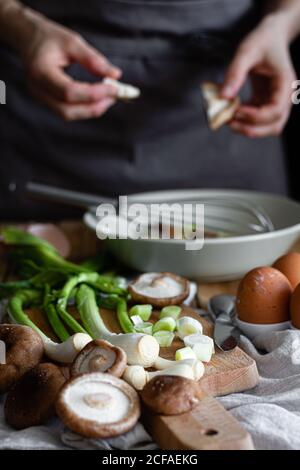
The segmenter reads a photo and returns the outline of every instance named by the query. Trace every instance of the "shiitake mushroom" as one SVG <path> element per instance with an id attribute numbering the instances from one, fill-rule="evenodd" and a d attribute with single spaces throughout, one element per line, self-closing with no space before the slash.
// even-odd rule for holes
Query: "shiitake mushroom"
<path id="1" fill-rule="evenodd" d="M 35 366 L 41 361 L 44 351 L 43 343 L 39 335 L 34 330 L 29 327 L 25 326 L 10 324 L 2 324 L 0 327 L 0 340 L 4 342 L 6 351 L 5 364 L 0 364 L 0 393 L 6 393 L 16 382 L 22 375 Z"/>
<path id="2" fill-rule="evenodd" d="M 69 380 L 63 387 L 59 393 L 56 403 L 56 410 L 58 415 L 65 425 L 74 432 L 89 438 L 108 438 L 124 434 L 134 427 L 140 416 L 140 406 L 138 394 L 133 388 L 124 381 L 107 373 L 95 372 L 80 375 Z"/>
<path id="3" fill-rule="evenodd" d="M 76 376 L 83 373 L 96 372 L 106 372 L 117 377 L 121 377 L 125 370 L 127 363 L 127 358 L 125 352 L 120 348 L 115 346 L 104 340 L 93 340 L 86 345 L 78 354 L 76 358 L 75 358 L 71 367 L 71 376 Z"/>
<path id="4" fill-rule="evenodd" d="M 6 421 L 9 425 L 16 429 L 23 429 L 32 426 L 36 426 L 42 424 L 55 415 L 55 402 L 59 391 L 66 381 L 66 377 L 63 370 L 59 367 L 51 363 L 44 363 L 37 365 L 21 377 L 15 385 L 10 390 L 7 395 L 4 407 L 4 413 Z"/>
<path id="5" fill-rule="evenodd" d="M 197 382 L 180 376 L 164 375 L 160 375 L 155 377 L 148 382 L 140 393 L 142 400 L 147 407 L 156 414 L 169 415 L 178 415 L 189 411 L 195 407 L 204 396 Z"/>
<path id="6" fill-rule="evenodd" d="M 188 297 L 190 288 L 188 280 L 180 276 L 167 272 L 163 272 L 159 273 L 145 273 L 136 278 L 128 287 L 131 296 L 134 301 L 146 304 L 150 304 L 158 308 L 171 305 L 179 305 Z"/>

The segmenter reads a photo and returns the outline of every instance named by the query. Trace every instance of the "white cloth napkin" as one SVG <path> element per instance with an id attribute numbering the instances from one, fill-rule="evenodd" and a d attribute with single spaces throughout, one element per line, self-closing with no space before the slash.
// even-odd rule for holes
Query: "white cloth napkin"
<path id="1" fill-rule="evenodd" d="M 141 423 L 137 423 L 137 425 L 129 432 L 123 435 L 113 438 L 105 440 L 95 439 L 86 439 L 66 429 L 61 434 L 62 442 L 66 445 L 73 448 L 84 450 L 150 450 L 157 449 L 157 445 L 152 440 L 152 439 L 146 431 Z"/>
<path id="2" fill-rule="evenodd" d="M 252 390 L 242 393 L 233 394 L 219 399 L 223 406 L 233 414 L 251 434 L 256 450 L 300 450 L 300 331 L 288 330 L 274 333 L 270 333 L 256 337 L 253 344 L 246 338 L 242 337 L 242 348 L 256 361 L 260 376 L 260 383 Z M 267 354 L 260 353 L 259 350 L 266 350 Z"/>

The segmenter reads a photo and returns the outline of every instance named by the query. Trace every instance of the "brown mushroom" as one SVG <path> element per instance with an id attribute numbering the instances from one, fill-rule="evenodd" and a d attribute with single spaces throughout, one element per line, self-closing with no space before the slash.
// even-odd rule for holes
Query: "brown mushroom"
<path id="1" fill-rule="evenodd" d="M 44 349 L 42 340 L 38 334 L 32 329 L 26 326 L 7 324 L 2 324 L 0 327 L 0 340 L 4 342 L 6 351 L 5 364 L 0 364 L 0 393 L 6 393 L 13 384 L 25 373 L 40 362 L 43 355 Z"/>
<path id="2" fill-rule="evenodd" d="M 168 415 L 175 415 L 184 413 L 195 407 L 203 396 L 203 394 L 197 382 L 180 376 L 164 375 L 159 375 L 149 381 L 140 393 L 142 400 L 149 409 L 157 414 Z"/>
<path id="3" fill-rule="evenodd" d="M 9 425 L 16 429 L 21 429 L 42 424 L 55 415 L 55 400 L 60 389 L 66 381 L 65 377 L 59 367 L 50 363 L 44 363 L 36 366 L 25 374 L 8 393 L 5 403 L 4 408 L 5 419 Z"/>
<path id="4" fill-rule="evenodd" d="M 127 358 L 125 353 L 121 348 L 114 346 L 107 341 L 103 340 L 93 340 L 84 347 L 79 353 L 73 362 L 71 369 L 71 376 L 76 376 L 83 373 L 96 372 L 106 372 L 117 377 L 121 377 L 123 374 L 127 364 Z"/>
<path id="5" fill-rule="evenodd" d="M 128 288 L 133 300 L 138 302 L 152 305 L 159 308 L 170 305 L 177 305 L 183 302 L 189 296 L 189 282 L 185 279 L 177 275 L 167 272 L 160 273 L 147 273 L 143 274 L 137 278 L 130 284 Z"/>
<path id="6" fill-rule="evenodd" d="M 124 381 L 109 374 L 104 374 L 96 371 L 95 373 L 83 374 L 68 381 L 60 391 L 56 405 L 56 410 L 58 415 L 67 427 L 73 431 L 85 437 L 92 438 L 107 438 L 120 435 L 130 430 L 136 423 L 140 416 L 140 407 L 139 398 L 136 391 Z"/>

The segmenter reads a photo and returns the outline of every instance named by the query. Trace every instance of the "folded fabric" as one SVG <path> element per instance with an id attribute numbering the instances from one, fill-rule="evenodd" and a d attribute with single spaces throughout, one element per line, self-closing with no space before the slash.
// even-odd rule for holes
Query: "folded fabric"
<path id="1" fill-rule="evenodd" d="M 260 376 L 260 382 L 255 388 L 249 391 L 230 395 L 219 399 L 223 406 L 228 410 L 241 422 L 251 435 L 256 449 L 261 450 L 300 450 L 300 331 L 292 330 L 287 330 L 256 337 L 253 344 L 243 336 L 241 347 L 256 361 Z M 266 351 L 266 354 L 259 351 Z"/>
<path id="2" fill-rule="evenodd" d="M 83 450 L 91 450 L 95 449 L 100 450 L 149 450 L 157 449 L 156 445 L 152 440 L 152 439 L 146 431 L 141 423 L 137 423 L 137 425 L 130 431 L 126 434 L 109 439 L 102 440 L 98 439 L 90 439 L 84 438 L 66 429 L 62 432 L 61 437 L 63 443 L 70 447 Z"/>

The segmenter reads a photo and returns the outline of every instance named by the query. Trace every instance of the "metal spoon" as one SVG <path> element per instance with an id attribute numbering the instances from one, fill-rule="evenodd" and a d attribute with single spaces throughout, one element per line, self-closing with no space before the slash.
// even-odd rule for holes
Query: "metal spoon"
<path id="1" fill-rule="evenodd" d="M 230 295 L 218 295 L 213 297 L 212 297 L 208 303 L 208 312 L 210 317 L 214 323 L 214 341 L 219 348 L 224 351 L 229 351 L 235 348 L 238 344 L 240 334 L 238 329 L 234 326 L 235 297 Z"/>

